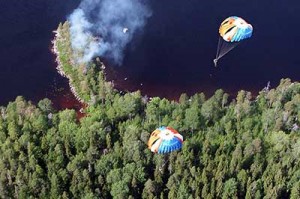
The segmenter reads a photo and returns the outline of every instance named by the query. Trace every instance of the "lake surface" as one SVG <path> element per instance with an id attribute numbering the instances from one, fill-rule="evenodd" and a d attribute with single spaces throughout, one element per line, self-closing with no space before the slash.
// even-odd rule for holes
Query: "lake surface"
<path id="1" fill-rule="evenodd" d="M 300 29 L 299 25 L 300 1 L 295 0 L 285 1 L 281 0 L 275 1 L 270 1 L 253 0 L 249 1 L 233 0 L 211 0 L 207 1 L 193 0 L 184 1 L 180 0 L 165 0 L 163 1 L 151 1 L 153 13 L 142 35 L 137 38 L 127 49 L 123 66 L 114 68 L 117 75 L 111 76 L 118 88 L 132 90 L 141 89 L 143 93 L 153 96 L 157 95 L 170 98 L 176 98 L 183 92 L 190 94 L 197 92 L 203 92 L 210 95 L 218 88 L 222 88 L 233 95 L 240 89 L 248 90 L 256 93 L 270 82 L 271 87 L 276 87 L 281 78 L 290 78 L 294 80 L 300 80 L 300 48 L 299 41 Z M 220 23 L 226 18 L 233 15 L 240 16 L 253 25 L 254 29 L 252 38 L 242 43 L 219 61 L 218 68 L 214 67 L 212 61 L 215 57 L 218 41 L 218 31 Z"/>
<path id="2" fill-rule="evenodd" d="M 134 41 L 127 48 L 123 66 L 118 67 L 109 66 L 115 71 L 115 75 L 109 74 L 109 78 L 115 82 L 117 88 L 128 90 L 141 89 L 143 94 L 153 96 L 157 95 L 163 97 L 175 98 L 184 92 L 191 94 L 198 92 L 204 92 L 209 95 L 220 87 L 234 95 L 240 88 L 256 92 L 266 86 L 268 81 L 275 87 L 281 78 L 290 78 L 294 80 L 300 80 L 300 72 L 299 39 L 300 31 L 299 24 L 300 0 L 294 0 L 287 1 L 281 0 L 274 1 L 268 0 L 264 1 L 258 0 L 245 1 L 237 0 L 208 0 L 204 1 L 196 0 L 151 0 L 151 6 L 153 13 L 144 30 L 143 34 L 138 34 Z M 52 31 L 78 6 L 80 0 L 5 0 L 0 2 L 0 23 L 1 27 L 0 36 L 0 61 L 1 65 L 0 76 L 0 105 L 5 105 L 19 95 L 25 96 L 26 99 L 36 102 L 46 96 L 55 102 L 56 107 L 61 108 L 79 106 L 69 90 L 67 80 L 59 76 L 55 69 L 56 65 L 54 56 L 51 52 L 51 41 L 54 35 Z M 240 16 L 253 25 L 254 29 L 253 37 L 239 46 L 219 61 L 218 69 L 214 67 L 212 61 L 215 55 L 217 46 L 219 24 L 227 17 L 232 15 Z"/>
<path id="3" fill-rule="evenodd" d="M 66 16 L 72 12 L 79 4 L 79 0 L 66 0 L 62 1 L 58 0 L 5 0 L 0 2 L 0 24 L 1 28 L 0 35 L 0 101 L 0 105 L 5 105 L 10 101 L 14 100 L 19 95 L 24 96 L 27 100 L 31 100 L 35 102 L 46 97 L 52 99 L 58 108 L 73 106 L 76 101 L 70 93 L 68 88 L 68 84 L 66 79 L 59 76 L 55 69 L 56 65 L 54 56 L 51 52 L 51 41 L 55 35 L 51 32 L 57 28 L 59 23 L 66 20 Z"/>

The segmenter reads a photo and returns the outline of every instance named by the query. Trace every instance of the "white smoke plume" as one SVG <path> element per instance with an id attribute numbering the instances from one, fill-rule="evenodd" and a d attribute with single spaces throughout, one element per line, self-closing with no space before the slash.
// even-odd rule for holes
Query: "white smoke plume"
<path id="1" fill-rule="evenodd" d="M 146 23 L 147 18 L 151 17 L 151 11 L 146 4 L 146 0 L 83 0 L 77 9 L 69 16 L 71 39 L 72 47 L 77 50 L 83 52 L 83 57 L 79 60 L 82 62 L 87 62 L 96 56 L 102 56 L 114 62 L 114 64 L 121 65 L 124 55 L 123 53 L 128 43 L 132 40 L 134 35 L 137 31 L 142 30 Z"/>

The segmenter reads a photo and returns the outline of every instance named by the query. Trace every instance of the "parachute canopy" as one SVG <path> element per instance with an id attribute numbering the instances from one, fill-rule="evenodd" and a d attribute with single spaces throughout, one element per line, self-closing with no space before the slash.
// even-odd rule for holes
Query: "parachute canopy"
<path id="1" fill-rule="evenodd" d="M 127 28 L 123 28 L 123 33 L 127 33 L 129 29 Z"/>
<path id="2" fill-rule="evenodd" d="M 231 16 L 224 20 L 221 24 L 219 30 L 220 37 L 219 39 L 216 57 L 214 61 L 215 66 L 217 66 L 217 61 L 222 57 L 229 52 L 238 45 L 242 41 L 251 37 L 253 32 L 253 28 L 251 24 L 248 23 L 243 19 L 239 17 L 235 16 Z"/>
<path id="3" fill-rule="evenodd" d="M 173 151 L 181 149 L 182 147 L 183 140 L 183 136 L 178 133 L 177 131 L 170 127 L 166 127 L 162 126 L 153 131 L 148 141 L 148 148 L 151 149 L 152 152 L 159 153 L 169 153 Z"/>
<path id="4" fill-rule="evenodd" d="M 220 35 L 225 41 L 230 42 L 238 42 L 245 39 L 250 38 L 252 35 L 253 29 L 252 25 L 248 23 L 243 19 L 239 17 L 234 16 L 230 16 L 232 17 L 229 17 L 222 22 L 220 27 L 219 30 Z"/>

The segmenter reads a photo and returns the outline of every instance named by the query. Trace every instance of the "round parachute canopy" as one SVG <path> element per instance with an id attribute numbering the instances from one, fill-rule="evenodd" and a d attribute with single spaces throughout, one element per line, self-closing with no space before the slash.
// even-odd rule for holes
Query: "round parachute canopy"
<path id="1" fill-rule="evenodd" d="M 183 138 L 184 137 L 177 132 L 177 131 L 170 127 L 166 127 L 162 126 L 153 131 L 148 141 L 148 148 L 151 149 L 152 152 L 159 153 L 169 153 L 173 151 L 178 150 L 182 148 Z"/>
<path id="2" fill-rule="evenodd" d="M 235 16 L 231 16 L 224 20 L 221 24 L 219 30 L 220 37 L 219 38 L 217 50 L 216 57 L 213 61 L 215 66 L 217 66 L 217 64 L 218 60 L 229 52 L 236 47 L 239 43 L 244 42 L 242 41 L 251 37 L 253 32 L 253 28 L 251 24 L 248 23 L 243 19 L 239 17 Z"/>
<path id="3" fill-rule="evenodd" d="M 220 35 L 225 41 L 230 42 L 238 42 L 251 37 L 252 35 L 253 29 L 252 25 L 248 23 L 243 19 L 239 17 L 235 16 L 230 16 L 232 17 L 229 17 L 222 22 L 220 27 L 219 30 Z"/>

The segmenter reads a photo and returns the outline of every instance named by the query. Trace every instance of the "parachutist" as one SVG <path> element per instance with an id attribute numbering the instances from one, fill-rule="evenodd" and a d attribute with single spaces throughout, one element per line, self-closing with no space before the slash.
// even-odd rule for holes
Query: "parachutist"
<path id="1" fill-rule="evenodd" d="M 215 66 L 216 68 L 217 66 L 218 59 L 214 59 L 213 61 Z"/>

